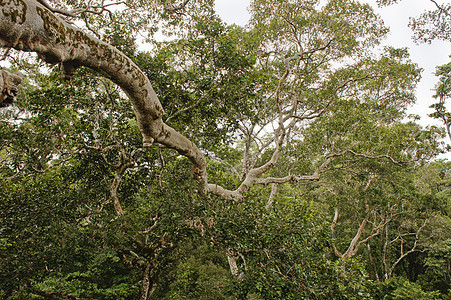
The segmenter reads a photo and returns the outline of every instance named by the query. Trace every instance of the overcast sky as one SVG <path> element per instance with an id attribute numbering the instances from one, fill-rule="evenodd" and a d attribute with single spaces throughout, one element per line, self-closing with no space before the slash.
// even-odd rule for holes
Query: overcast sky
<path id="1" fill-rule="evenodd" d="M 411 55 L 411 59 L 423 69 L 422 79 L 417 88 L 417 104 L 410 108 L 408 113 L 421 115 L 421 119 L 420 123 L 425 126 L 431 124 L 440 125 L 439 121 L 429 118 L 427 115 L 433 111 L 429 107 L 434 101 L 432 97 L 433 93 L 433 89 L 438 79 L 434 75 L 436 66 L 445 64 L 450 61 L 451 49 L 451 42 L 434 41 L 430 44 L 424 44 L 416 45 L 412 39 L 412 32 L 408 26 L 409 22 L 409 17 L 416 17 L 425 11 L 433 9 L 435 6 L 428 0 L 404 0 L 397 4 L 382 8 L 378 8 L 376 4 L 376 0 L 359 0 L 371 4 L 381 16 L 387 26 L 390 27 L 390 33 L 384 43 L 395 47 L 407 47 Z M 248 8 L 250 0 L 216 0 L 216 9 L 218 13 L 225 22 L 229 24 L 245 25 L 249 19 Z M 447 153 L 446 158 L 451 159 L 451 153 Z M 439 0 L 438 3 L 443 3 L 448 0 Z"/>

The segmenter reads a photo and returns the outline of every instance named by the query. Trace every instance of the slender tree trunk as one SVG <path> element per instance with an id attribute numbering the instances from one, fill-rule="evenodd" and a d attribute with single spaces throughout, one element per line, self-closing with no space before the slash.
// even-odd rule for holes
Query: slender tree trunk
<path id="1" fill-rule="evenodd" d="M 140 298 L 140 300 L 147 300 L 151 298 L 156 289 L 156 284 L 152 282 L 151 273 L 151 265 L 149 262 L 146 266 L 143 277 L 143 283 L 142 292 Z"/>
<path id="2" fill-rule="evenodd" d="M 270 209 L 273 204 L 274 200 L 275 196 L 276 197 L 278 190 L 278 184 L 273 183 L 272 185 L 271 183 L 271 190 L 269 198 L 265 207 L 266 210 Z"/>
<path id="3" fill-rule="evenodd" d="M 230 254 L 228 253 L 227 252 L 228 263 L 230 268 L 231 274 L 238 277 L 239 275 L 239 270 L 237 265 L 236 258 Z"/>
<path id="4" fill-rule="evenodd" d="M 117 192 L 121 181 L 123 176 L 125 172 L 128 168 L 128 163 L 124 164 L 122 164 L 116 171 L 113 181 L 110 188 L 110 200 L 112 200 L 114 205 L 115 210 L 117 215 L 120 216 L 124 215 L 124 212 L 121 206 Z"/>
<path id="5" fill-rule="evenodd" d="M 228 259 L 229 269 L 230 267 L 231 274 L 240 280 L 241 280 L 244 278 L 245 274 L 242 270 L 242 272 L 240 272 L 237 262 L 236 256 L 234 256 L 230 250 L 229 248 L 227 251 L 226 249 L 226 254 Z M 243 259 L 244 261 L 244 256 Z"/>

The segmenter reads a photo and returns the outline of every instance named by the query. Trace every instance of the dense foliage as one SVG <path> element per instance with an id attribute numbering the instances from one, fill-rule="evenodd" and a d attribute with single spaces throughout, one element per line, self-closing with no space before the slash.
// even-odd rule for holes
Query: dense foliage
<path id="1" fill-rule="evenodd" d="M 350 0 L 308 1 L 252 0 L 251 19 L 248 27 L 226 26 L 214 12 L 212 1 L 126 1 L 124 10 L 105 10 L 98 14 L 81 14 L 91 30 L 132 59 L 150 79 L 166 112 L 165 121 L 199 146 L 208 158 L 209 180 L 227 189 L 239 191 L 235 199 L 205 192 L 192 175 L 190 162 L 178 153 L 155 144 L 144 149 L 137 123 L 125 94 L 113 83 L 92 70 L 81 67 L 70 81 L 61 79 L 59 67 L 45 64 L 36 57 L 10 52 L 10 70 L 26 74 L 15 106 L 0 111 L 0 299 L 409 299 L 451 299 L 451 162 L 434 158 L 443 151 L 444 129 L 419 126 L 415 117 L 408 119 L 404 110 L 415 101 L 414 91 L 422 70 L 410 60 L 407 49 L 377 48 L 387 29 L 369 5 Z M 67 1 L 61 8 L 87 8 L 95 2 Z M 144 51 L 136 38 L 138 33 L 147 35 L 152 50 Z M 268 165 L 249 185 L 242 185 L 244 178 Z M 168 41 L 158 42 L 155 37 L 157 29 L 172 36 Z M 449 94 L 449 80 L 443 79 L 437 91 Z M 449 76 L 449 65 L 438 69 L 442 77 Z"/>

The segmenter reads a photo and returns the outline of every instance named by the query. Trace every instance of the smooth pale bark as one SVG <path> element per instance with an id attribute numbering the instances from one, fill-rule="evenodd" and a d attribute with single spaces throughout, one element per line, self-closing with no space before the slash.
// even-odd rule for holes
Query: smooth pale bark
<path id="1" fill-rule="evenodd" d="M 420 246 L 420 233 L 428 223 L 428 219 L 425 219 L 422 225 L 420 225 L 417 231 L 402 234 L 398 234 L 393 240 L 389 240 L 389 230 L 387 225 L 385 228 L 385 239 L 383 249 L 383 253 L 382 260 L 385 271 L 384 277 L 386 281 L 391 278 L 396 267 L 405 257 L 414 252 L 423 252 L 427 251 L 427 248 L 421 249 L 417 248 Z M 398 256 L 394 262 L 390 266 L 388 262 L 389 258 L 388 248 L 397 241 L 399 244 Z M 410 237 L 414 239 L 414 243 L 411 247 L 406 249 L 407 242 L 405 239 L 406 237 Z M 428 237 L 429 239 L 432 235 Z"/>
<path id="2" fill-rule="evenodd" d="M 338 220 L 338 208 L 335 208 L 334 217 L 331 227 L 332 247 L 335 255 L 340 258 L 345 259 L 351 258 L 357 254 L 360 245 L 368 240 L 369 240 L 369 238 L 359 242 L 360 239 L 370 216 L 369 212 L 361 223 L 358 229 L 356 234 L 350 243 L 348 248 L 344 254 L 340 253 L 337 248 L 336 250 L 335 243 L 334 230 L 337 222 Z"/>
<path id="3" fill-rule="evenodd" d="M 373 210 L 370 211 L 369 207 L 367 206 L 367 210 L 368 212 L 363 220 L 360 224 L 358 229 L 354 237 L 351 241 L 346 251 L 342 253 L 336 248 L 335 241 L 335 227 L 337 223 L 338 219 L 339 211 L 337 207 L 335 207 L 334 212 L 334 217 L 330 228 L 332 249 L 333 253 L 339 258 L 346 259 L 354 257 L 357 253 L 361 245 L 369 242 L 373 238 L 379 235 L 381 229 L 394 219 L 392 217 L 386 218 L 388 219 L 383 219 L 378 223 L 373 222 L 372 226 L 371 231 L 365 238 L 361 239 L 364 231 L 368 222 L 370 217 L 375 215 L 375 211 Z"/>
<path id="4" fill-rule="evenodd" d="M 97 71 L 120 86 L 130 99 L 143 137 L 143 146 L 149 146 L 155 141 L 177 151 L 188 158 L 193 164 L 193 170 L 198 180 L 205 184 L 207 183 L 206 162 L 204 156 L 196 145 L 162 121 L 163 108 L 147 77 L 132 61 L 118 50 L 94 37 L 88 35 L 81 30 L 67 23 L 38 2 L 31 0 L 5 0 L 0 3 L 0 47 L 9 48 L 30 52 L 36 52 L 41 58 L 50 63 L 60 63 L 63 76 L 70 79 L 78 66 L 85 66 Z"/>

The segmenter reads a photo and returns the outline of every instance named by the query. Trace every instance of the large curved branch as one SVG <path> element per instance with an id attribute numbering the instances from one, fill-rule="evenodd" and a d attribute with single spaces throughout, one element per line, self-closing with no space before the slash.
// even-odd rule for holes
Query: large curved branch
<path id="1" fill-rule="evenodd" d="M 63 76 L 70 79 L 78 66 L 86 66 L 109 78 L 123 89 L 131 101 L 143 139 L 143 146 L 149 146 L 155 141 L 175 150 L 190 159 L 193 164 L 193 170 L 202 184 L 207 184 L 206 163 L 204 156 L 195 144 L 162 121 L 163 109 L 158 98 L 146 76 L 128 57 L 115 48 L 100 40 L 85 33 L 81 30 L 72 26 L 57 16 L 44 6 L 36 1 L 30 0 L 5 0 L 0 3 L 0 47 L 12 48 L 23 51 L 35 52 L 48 63 L 60 63 Z"/>

